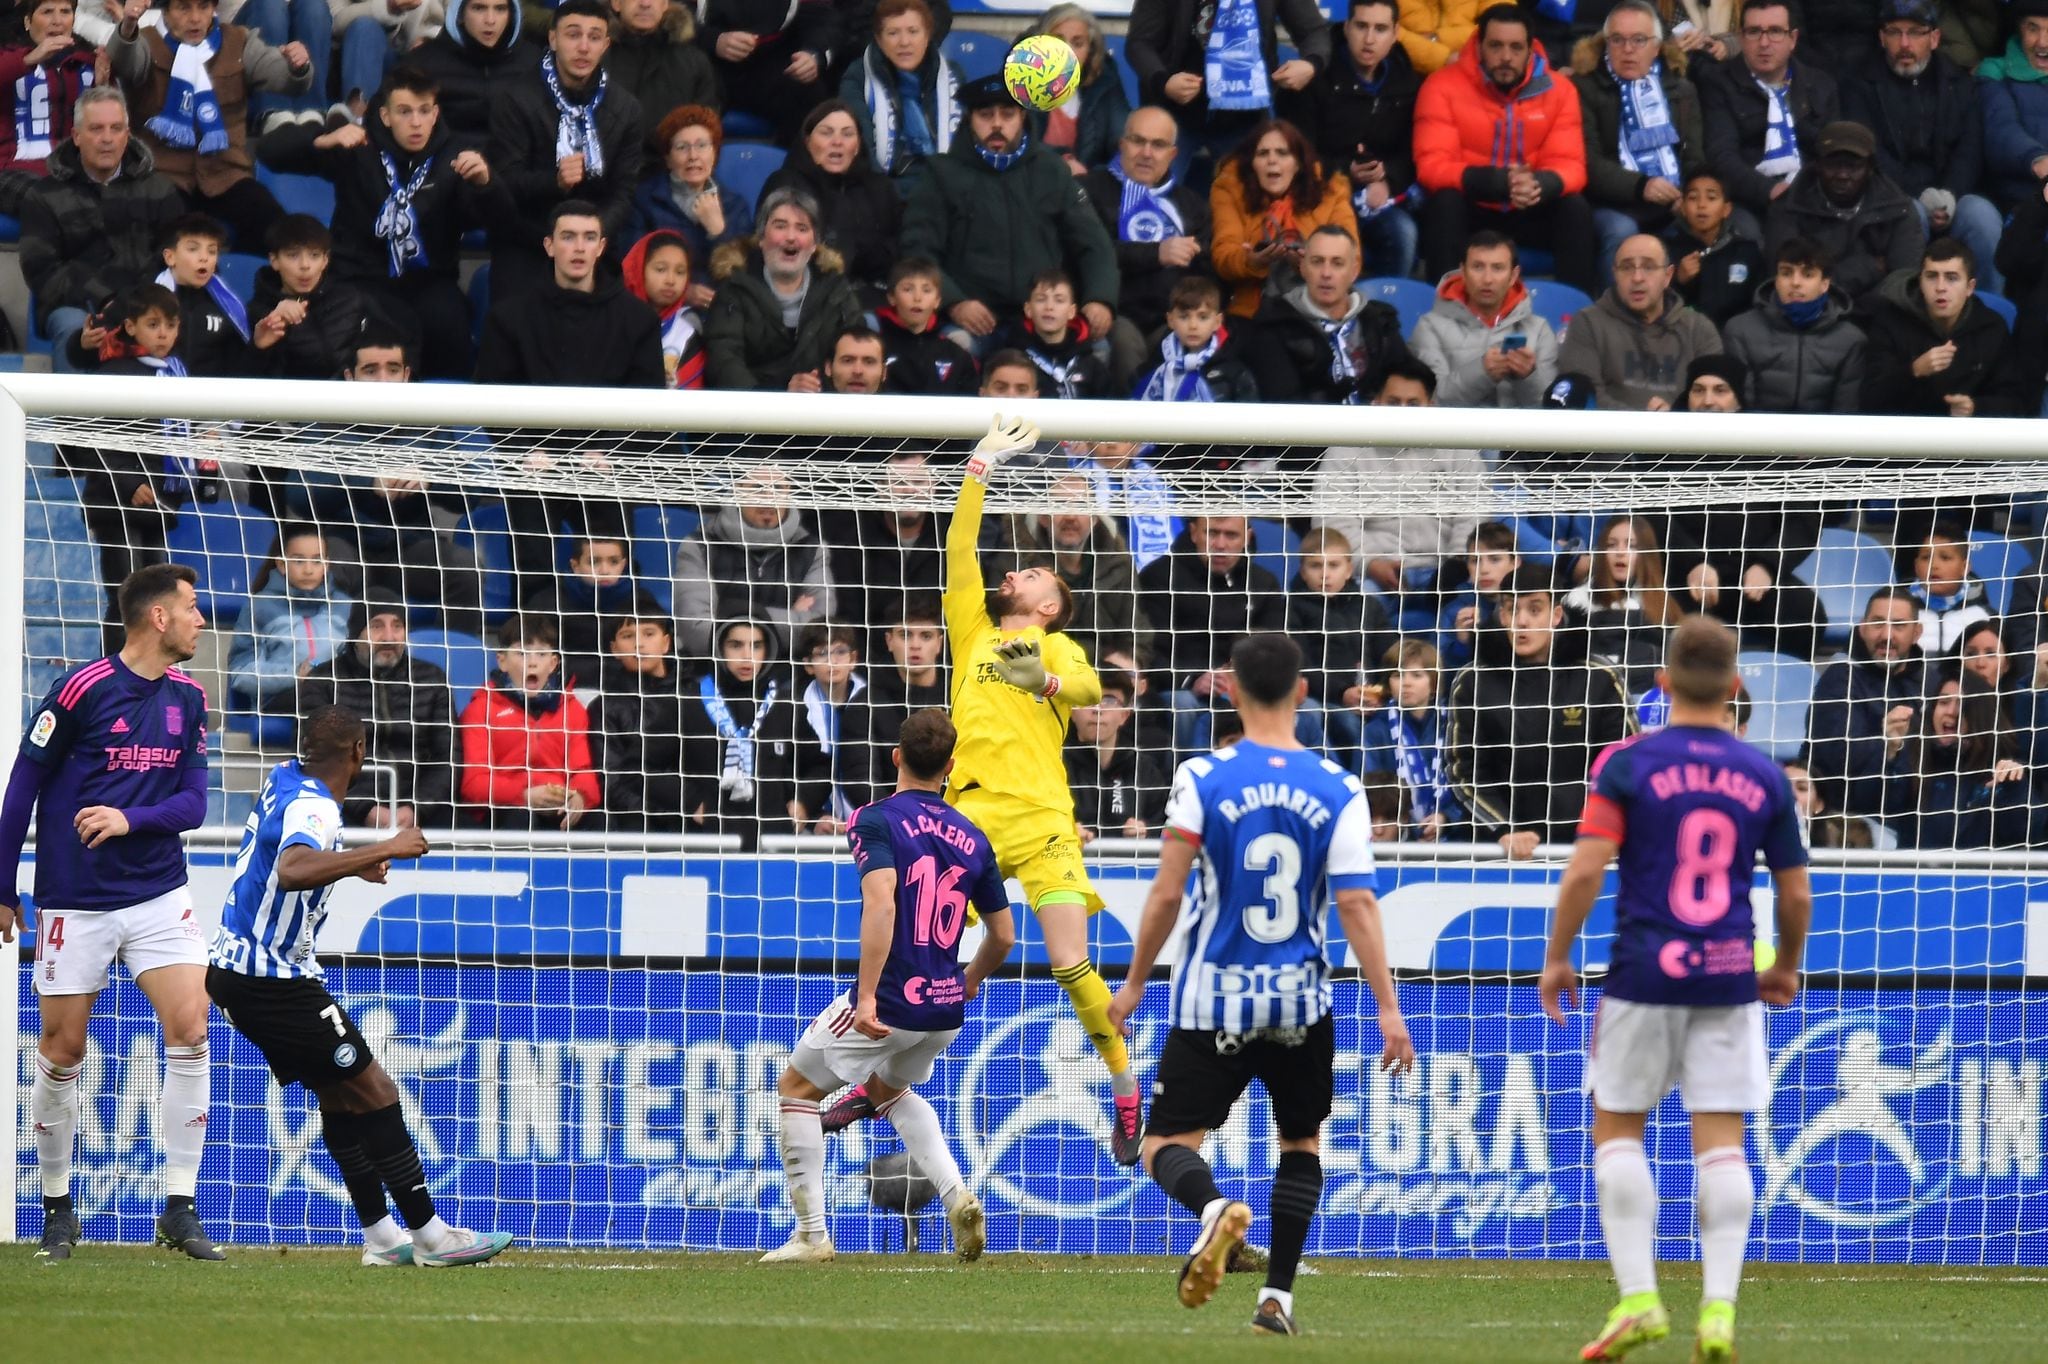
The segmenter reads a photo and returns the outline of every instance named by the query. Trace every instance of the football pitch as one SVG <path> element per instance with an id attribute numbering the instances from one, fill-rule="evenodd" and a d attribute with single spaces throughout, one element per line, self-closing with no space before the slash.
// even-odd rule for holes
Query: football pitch
<path id="1" fill-rule="evenodd" d="M 493 1265 L 459 1270 L 362 1269 L 348 1252 L 234 1248 L 226 1265 L 192 1263 L 158 1250 L 86 1244 L 68 1265 L 38 1265 L 26 1245 L 0 1247 L 0 1308 L 8 1359 L 360 1360 L 364 1359 L 797 1361 L 859 1364 L 941 1360 L 978 1364 L 1241 1360 L 1247 1350 L 1350 1362 L 1571 1361 L 1612 1303 L 1605 1265 L 1490 1261 L 1321 1261 L 1297 1283 L 1297 1309 L 1308 1335 L 1293 1341 L 1254 1337 L 1247 1324 L 1259 1277 L 1233 1274 L 1213 1304 L 1190 1313 L 1172 1295 L 1177 1260 L 1003 1255 L 966 1267 L 940 1256 L 848 1256 L 829 1266 L 757 1267 L 739 1256 L 515 1250 Z M 1968 1359 L 1973 1364 L 2048 1359 L 2048 1273 L 2039 1270 L 1763 1266 L 1752 1268 L 1742 1293 L 1742 1359 L 1862 1364 Z M 1678 1265 L 1665 1276 L 1674 1337 L 1630 1357 L 1650 1364 L 1687 1359 L 1698 1276 Z"/>

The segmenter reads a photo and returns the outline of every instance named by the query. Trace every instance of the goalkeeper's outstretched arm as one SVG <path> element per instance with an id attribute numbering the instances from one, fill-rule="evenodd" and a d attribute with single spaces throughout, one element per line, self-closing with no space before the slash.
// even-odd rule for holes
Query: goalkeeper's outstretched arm
<path id="1" fill-rule="evenodd" d="M 1025 420 L 996 415 L 968 463 L 947 532 L 945 546 L 945 579 L 942 604 L 948 634 L 956 658 L 963 657 L 976 635 L 990 627 L 986 609 L 986 589 L 977 552 L 987 478 L 1006 458 L 1034 447 L 1040 438 L 1037 428 Z"/>

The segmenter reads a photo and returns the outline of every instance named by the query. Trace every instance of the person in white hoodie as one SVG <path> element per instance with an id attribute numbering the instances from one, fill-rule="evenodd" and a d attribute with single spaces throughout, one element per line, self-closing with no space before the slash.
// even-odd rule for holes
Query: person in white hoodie
<path id="1" fill-rule="evenodd" d="M 1409 340 L 1411 352 L 1435 371 L 1438 404 L 1454 407 L 1536 408 L 1557 372 L 1558 340 L 1548 321 L 1533 312 L 1530 295 L 1521 278 L 1517 246 L 1506 234 L 1482 229 L 1467 242 L 1462 267 L 1442 277 L 1435 306 L 1417 324 Z"/>

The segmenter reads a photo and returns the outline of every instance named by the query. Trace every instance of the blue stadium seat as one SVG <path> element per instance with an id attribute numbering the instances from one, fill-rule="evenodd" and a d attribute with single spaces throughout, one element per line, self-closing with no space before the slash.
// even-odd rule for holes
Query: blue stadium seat
<path id="1" fill-rule="evenodd" d="M 2013 330 L 2017 321 L 2017 307 L 2015 303 L 2001 295 L 1980 289 L 1975 292 L 1975 298 L 2002 318 L 2009 332 Z"/>
<path id="2" fill-rule="evenodd" d="M 1251 519 L 1249 525 L 1252 541 L 1250 557 L 1255 565 L 1266 568 L 1284 588 L 1292 581 L 1300 554 L 1300 536 L 1282 522 L 1269 519 Z"/>
<path id="3" fill-rule="evenodd" d="M 324 224 L 331 223 L 335 200 L 333 183 L 321 177 L 275 171 L 258 161 L 254 178 L 269 189 L 287 213 L 302 213 L 314 217 Z"/>
<path id="4" fill-rule="evenodd" d="M 197 572 L 199 605 L 214 626 L 222 628 L 238 618 L 245 604 L 257 563 L 272 551 L 276 535 L 276 523 L 256 508 L 234 502 L 183 508 L 167 539 L 172 561 L 191 565 Z"/>
<path id="5" fill-rule="evenodd" d="M 1574 287 L 1554 281 L 1527 279 L 1530 267 L 1525 255 L 1524 270 L 1533 311 L 1548 321 L 1561 340 L 1573 314 L 1592 306 L 1592 299 Z"/>
<path id="6" fill-rule="evenodd" d="M 264 256 L 229 251 L 221 256 L 218 271 L 219 275 L 240 300 L 246 303 L 252 298 L 257 271 L 269 264 Z"/>
<path id="7" fill-rule="evenodd" d="M 727 142 L 720 150 L 714 178 L 751 206 L 757 203 L 768 179 L 783 165 L 787 154 L 781 148 L 766 144 Z"/>
<path id="8" fill-rule="evenodd" d="M 260 747 L 268 749 L 291 748 L 295 743 L 296 719 L 290 716 L 257 714 L 253 709 L 254 701 L 240 692 L 231 695 L 226 717 L 227 731 L 248 736 Z"/>
<path id="9" fill-rule="evenodd" d="M 27 720 L 26 710 L 34 707 L 66 672 L 103 655 L 103 636 L 97 620 L 91 617 L 81 621 L 38 619 L 32 611 L 25 625 L 23 644 L 25 672 L 22 722 Z"/>
<path id="10" fill-rule="evenodd" d="M 245 825 L 255 806 L 257 793 L 246 791 L 229 791 L 216 787 L 209 787 L 206 824 L 210 826 L 239 827 Z"/>
<path id="11" fill-rule="evenodd" d="M 667 505 L 641 505 L 634 509 L 632 528 L 634 567 L 639 586 L 655 597 L 665 611 L 673 610 L 673 580 L 676 546 L 696 530 L 700 517 L 696 508 Z"/>
<path id="12" fill-rule="evenodd" d="M 1004 61 L 1014 41 L 998 35 L 976 32 L 956 27 L 941 40 L 942 53 L 956 62 L 967 82 L 1000 73 Z"/>
<path id="13" fill-rule="evenodd" d="M 747 112 L 728 110 L 721 115 L 721 126 L 724 139 L 728 142 L 738 140 L 770 142 L 776 136 L 774 125 L 764 118 Z"/>
<path id="14" fill-rule="evenodd" d="M 467 706 L 473 693 L 484 685 L 495 662 L 494 652 L 480 640 L 466 633 L 422 630 L 409 634 L 408 647 L 416 658 L 440 667 L 449 679 L 452 693 L 451 713 L 458 717 Z"/>
<path id="15" fill-rule="evenodd" d="M 2034 565 L 2033 555 L 2024 543 L 2012 540 L 1988 531 L 1972 531 L 1969 567 L 1985 584 L 1987 597 L 1992 610 L 2001 617 L 2007 613 L 2016 580 Z"/>
<path id="16" fill-rule="evenodd" d="M 1825 639 L 1833 643 L 1847 642 L 1870 597 L 1881 587 L 1894 583 L 1896 574 L 1892 554 L 1874 540 L 1858 532 L 1833 527 L 1822 529 L 1816 549 L 1794 571 L 1796 576 L 1813 588 L 1826 616 Z"/>
<path id="17" fill-rule="evenodd" d="M 90 539 L 81 510 L 75 501 L 39 500 L 40 485 L 31 494 L 25 509 L 23 611 L 31 621 L 91 625 L 96 633 L 105 600 L 97 554 Z"/>
<path id="18" fill-rule="evenodd" d="M 10 215 L 0 214 L 0 244 L 14 244 L 19 242 L 21 233 L 21 225 L 19 219 Z"/>
<path id="19" fill-rule="evenodd" d="M 476 554 L 483 577 L 483 603 L 487 616 L 494 620 L 517 608 L 517 595 L 508 515 L 502 503 L 489 503 L 471 508 L 456 527 L 456 539 Z"/>
<path id="20" fill-rule="evenodd" d="M 1738 672 L 1754 704 L 1747 739 L 1781 762 L 1797 758 L 1806 740 L 1807 716 L 1817 672 L 1811 663 L 1789 656 L 1770 652 L 1744 651 L 1739 655 Z"/>
<path id="21" fill-rule="evenodd" d="M 1403 337 L 1410 335 L 1419 321 L 1433 308 L 1437 298 L 1436 287 L 1419 280 L 1383 277 L 1361 281 L 1358 287 L 1369 300 L 1387 303 L 1394 308 L 1399 316 Z"/>
<path id="22" fill-rule="evenodd" d="M 1106 55 L 1113 62 L 1128 103 L 1135 110 L 1141 103 L 1139 84 L 1134 72 L 1125 56 L 1126 39 L 1124 34 L 1104 34 L 1104 47 Z"/>
<path id="23" fill-rule="evenodd" d="M 475 270 L 467 287 L 467 295 L 472 323 L 472 344 L 480 346 L 490 302 L 490 264 L 486 261 Z"/>

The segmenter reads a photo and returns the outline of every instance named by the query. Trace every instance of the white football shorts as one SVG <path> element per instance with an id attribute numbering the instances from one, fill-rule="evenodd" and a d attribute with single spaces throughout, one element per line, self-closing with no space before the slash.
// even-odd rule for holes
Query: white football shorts
<path id="1" fill-rule="evenodd" d="M 1584 1087 L 1600 1109 L 1618 1113 L 1649 1113 L 1676 1085 L 1686 1111 L 1693 1113 L 1752 1113 L 1769 1106 L 1770 1082 L 1762 1003 L 1712 1007 L 1655 1004 L 1605 997 L 1599 1003 Z"/>
<path id="2" fill-rule="evenodd" d="M 110 967 L 119 960 L 135 978 L 159 967 L 177 965 L 207 966 L 206 934 L 192 912 L 189 888 L 182 886 L 143 902 L 116 910 L 76 911 L 40 904 L 36 906 L 34 982 L 39 996 L 94 994 L 110 985 Z"/>
<path id="3" fill-rule="evenodd" d="M 791 1055 L 789 1065 L 813 1084 L 829 1092 L 876 1077 L 896 1088 L 909 1088 L 930 1079 L 936 1061 L 960 1030 L 916 1031 L 893 1026 L 888 1038 L 869 1038 L 852 1026 L 856 1010 L 847 995 L 841 995 L 823 1010 L 807 1028 Z"/>

